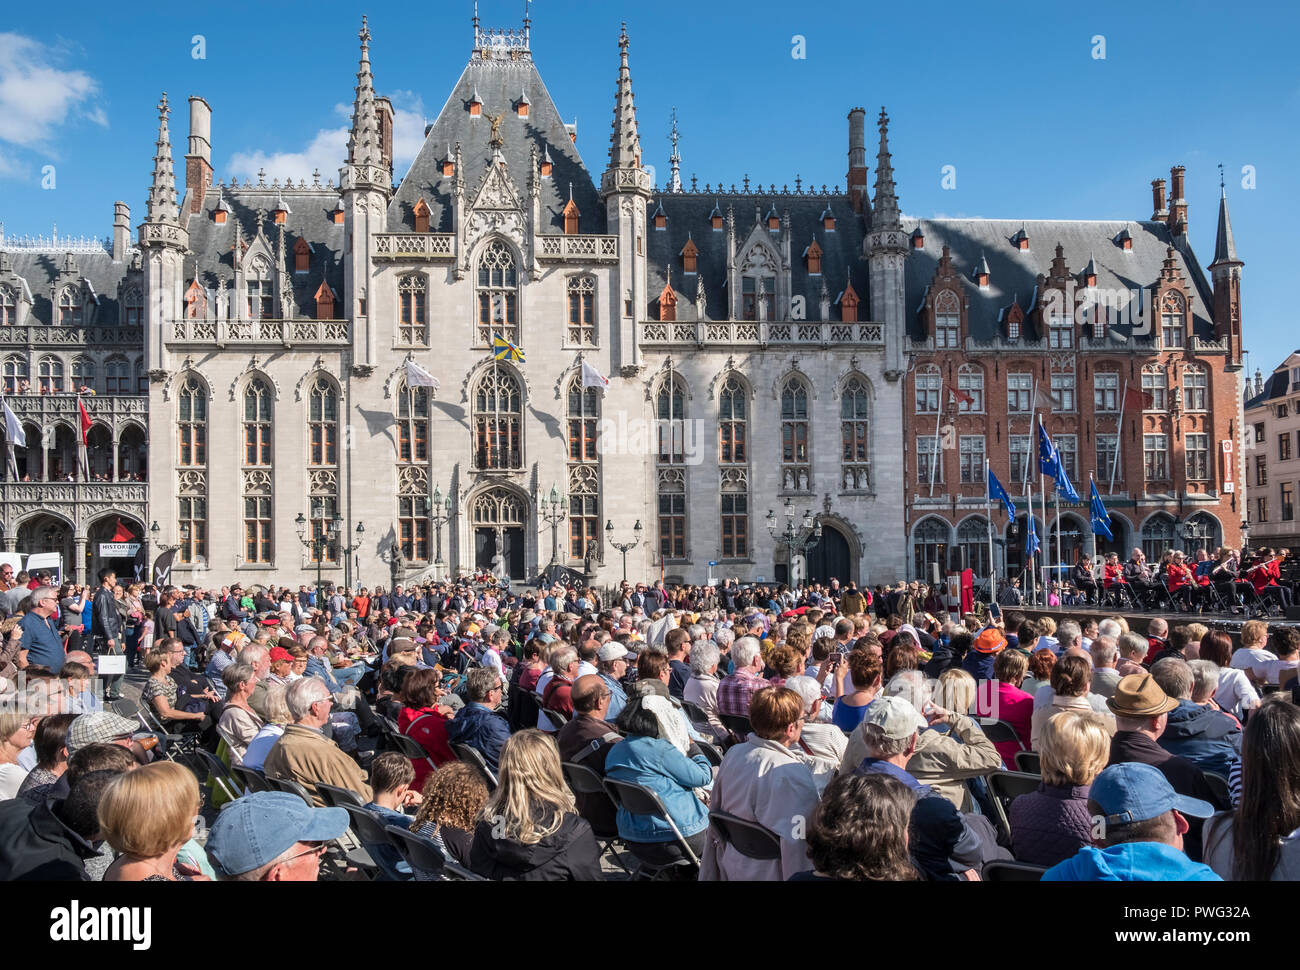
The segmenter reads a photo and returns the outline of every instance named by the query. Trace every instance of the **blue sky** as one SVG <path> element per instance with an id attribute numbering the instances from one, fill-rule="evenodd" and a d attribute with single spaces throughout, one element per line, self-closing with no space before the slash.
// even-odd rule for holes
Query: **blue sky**
<path id="1" fill-rule="evenodd" d="M 628 20 L 633 78 L 645 158 L 666 179 L 669 112 L 677 106 L 685 178 L 739 183 L 745 174 L 765 183 L 845 183 L 848 108 L 888 106 L 899 198 L 908 215 L 1016 218 L 1148 218 L 1151 180 L 1185 164 L 1191 240 L 1203 264 L 1211 260 L 1222 161 L 1240 257 L 1245 259 L 1243 313 L 1251 368 L 1270 369 L 1300 344 L 1290 330 L 1292 239 L 1297 216 L 1300 83 L 1293 51 L 1300 14 L 1284 5 L 1099 3 L 1073 9 L 1042 3 L 943 4 L 777 3 L 765 0 L 633 3 L 538 0 L 533 5 L 532 53 L 563 117 L 579 123 L 578 149 L 597 178 L 606 156 L 616 74 L 618 22 Z M 213 107 L 213 154 L 217 177 L 248 176 L 265 164 L 269 176 L 336 173 L 355 80 L 359 15 L 369 14 L 376 87 L 396 103 L 398 174 L 445 101 L 470 52 L 472 2 L 423 5 L 228 3 L 145 14 L 125 5 L 60 2 L 56 18 L 38 5 L 11 6 L 0 42 L 0 217 L 8 233 L 107 234 L 115 198 L 127 200 L 137 224 L 144 212 L 160 91 L 171 97 L 174 154 L 184 156 L 187 95 L 202 94 Z M 524 0 L 482 0 L 484 26 L 518 27 Z M 955 166 L 955 188 L 943 188 L 944 166 Z M 40 185 L 46 165 L 54 165 L 54 188 Z M 205 58 L 194 58 L 194 35 L 202 35 Z M 1254 173 L 1254 188 L 1242 187 L 1244 166 Z"/>

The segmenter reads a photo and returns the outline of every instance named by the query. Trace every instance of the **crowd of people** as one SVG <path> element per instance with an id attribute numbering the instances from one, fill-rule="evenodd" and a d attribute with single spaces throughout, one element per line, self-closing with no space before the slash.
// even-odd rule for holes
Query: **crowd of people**
<path id="1" fill-rule="evenodd" d="M 1155 617 L 1136 630 L 1121 615 L 1082 623 L 982 604 L 953 613 L 922 583 L 860 589 L 855 585 L 668 587 L 661 583 L 513 591 L 484 576 L 407 588 L 158 587 L 123 583 L 105 569 L 96 588 L 54 586 L 2 567 L 0 685 L 0 879 L 273 880 L 359 875 L 409 882 L 452 877 L 539 881 L 659 878 L 670 880 L 980 880 L 1027 874 L 1046 880 L 1289 879 L 1300 843 L 1300 630 L 1251 619 L 1234 639 L 1201 623 Z M 97 676 L 96 659 L 121 653 L 140 689 L 137 717 L 117 675 Z M 371 860 L 353 873 L 340 840 L 356 840 Z"/>

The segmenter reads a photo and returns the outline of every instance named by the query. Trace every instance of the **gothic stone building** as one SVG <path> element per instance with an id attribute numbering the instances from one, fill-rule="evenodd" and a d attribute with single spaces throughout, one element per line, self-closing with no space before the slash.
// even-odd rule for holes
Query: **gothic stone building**
<path id="1" fill-rule="evenodd" d="M 943 219 L 908 222 L 906 346 L 914 361 L 906 377 L 906 513 L 913 575 L 930 575 L 934 562 L 987 575 L 989 553 L 984 460 L 1017 502 L 1018 522 L 994 508 L 995 568 L 1015 575 L 1024 568 L 1027 477 L 1034 492 L 1035 528 L 1050 562 L 1057 562 L 1055 492 L 1049 480 L 1045 522 L 1036 459 L 1038 417 L 1056 445 L 1082 504 L 1061 504 L 1061 561 L 1072 566 L 1079 554 L 1094 552 L 1087 501 L 1091 477 L 1109 510 L 1114 542 L 1098 537 L 1095 551 L 1127 555 L 1138 545 L 1153 562 L 1166 550 L 1239 546 L 1246 511 L 1239 437 L 1243 383 L 1240 311 L 1240 261 L 1236 255 L 1225 196 L 1220 200 L 1215 253 L 1208 281 L 1188 242 L 1183 166 L 1174 167 L 1169 201 L 1164 178 L 1153 181 L 1154 213 L 1149 221 L 1023 221 Z"/>

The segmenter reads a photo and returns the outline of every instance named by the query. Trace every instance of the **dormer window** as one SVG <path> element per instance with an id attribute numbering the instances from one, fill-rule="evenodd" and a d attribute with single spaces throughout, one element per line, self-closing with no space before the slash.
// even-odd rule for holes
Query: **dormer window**
<path id="1" fill-rule="evenodd" d="M 663 209 L 661 200 L 653 215 L 653 223 L 656 230 L 661 230 L 666 229 L 666 215 Z"/>
<path id="2" fill-rule="evenodd" d="M 1052 313 L 1048 318 L 1049 349 L 1068 349 L 1073 347 L 1074 332 L 1072 319 L 1067 315 Z"/>
<path id="3" fill-rule="evenodd" d="M 430 222 L 430 208 L 425 200 L 421 197 L 416 203 L 413 208 L 413 214 L 416 233 L 428 233 Z"/>
<path id="4" fill-rule="evenodd" d="M 821 275 L 821 271 L 822 250 L 814 237 L 804 254 L 807 260 L 808 273 L 811 275 Z"/>
<path id="5" fill-rule="evenodd" d="M 526 93 L 522 91 L 519 98 L 515 103 L 515 109 L 518 117 L 525 118 L 529 116 L 530 102 Z"/>
<path id="6" fill-rule="evenodd" d="M 676 321 L 676 311 L 677 297 L 670 283 L 665 285 L 659 297 L 659 319 L 662 321 Z"/>
<path id="7" fill-rule="evenodd" d="M 763 319 L 772 320 L 775 315 L 775 294 L 776 280 L 775 276 L 765 276 L 759 277 L 748 275 L 742 277 L 742 319 L 753 320 L 759 319 L 758 312 L 761 304 L 764 312 Z"/>
<path id="8" fill-rule="evenodd" d="M 835 231 L 836 225 L 835 218 L 828 204 L 821 216 L 823 227 L 825 231 Z"/>
<path id="9" fill-rule="evenodd" d="M 294 246 L 295 267 L 294 271 L 297 273 L 304 273 L 308 271 L 311 251 L 311 247 L 304 238 L 299 238 Z"/>
<path id="10" fill-rule="evenodd" d="M 780 227 L 780 220 L 773 204 L 766 217 L 768 230 L 774 232 L 779 231 Z"/>
<path id="11" fill-rule="evenodd" d="M 345 212 L 341 198 L 332 213 L 332 220 L 334 224 L 341 225 L 345 223 Z"/>
<path id="12" fill-rule="evenodd" d="M 856 322 L 858 318 L 859 299 L 850 281 L 839 297 L 839 302 L 841 310 L 841 319 L 845 322 Z"/>
<path id="13" fill-rule="evenodd" d="M 545 148 L 540 165 L 540 175 L 543 177 L 550 177 L 553 172 L 553 161 L 549 153 L 549 148 Z"/>
<path id="14" fill-rule="evenodd" d="M 470 117 L 477 117 L 481 116 L 483 103 L 481 97 L 475 88 L 468 103 L 468 109 Z"/>
<path id="15" fill-rule="evenodd" d="M 1029 251 L 1029 239 L 1023 225 L 1019 231 L 1013 236 L 1011 241 L 1017 250 L 1023 252 Z"/>
<path id="16" fill-rule="evenodd" d="M 564 234 L 569 235 L 573 235 L 579 233 L 579 223 L 580 211 L 571 196 L 562 212 Z"/>
<path id="17" fill-rule="evenodd" d="M 984 289 L 988 289 L 990 282 L 990 270 L 986 258 L 982 255 L 979 263 L 976 267 L 973 273 L 974 280 L 979 288 Z"/>
<path id="18" fill-rule="evenodd" d="M 276 206 L 272 211 L 274 224 L 279 225 L 284 225 L 287 221 L 287 216 L 291 211 L 287 204 L 277 192 Z"/>
<path id="19" fill-rule="evenodd" d="M 1132 237 L 1128 229 L 1123 229 L 1116 238 L 1121 250 L 1131 252 L 1132 250 Z"/>
<path id="20" fill-rule="evenodd" d="M 692 238 L 688 234 L 688 239 L 680 252 L 683 263 L 683 271 L 687 273 L 693 273 L 697 272 L 698 249 L 694 243 Z"/>
<path id="21" fill-rule="evenodd" d="M 316 312 L 316 320 L 328 320 L 334 318 L 335 295 L 332 289 L 323 279 L 321 284 L 315 294 Z"/>
<path id="22" fill-rule="evenodd" d="M 1166 293 L 1161 302 L 1161 324 L 1160 335 L 1162 348 L 1181 348 L 1185 346 L 1184 333 L 1185 329 L 1184 312 L 1182 298 L 1176 293 Z"/>
<path id="23" fill-rule="evenodd" d="M 912 248 L 918 250 L 924 248 L 925 242 L 925 237 L 923 232 L 919 226 L 918 226 L 911 235 L 910 240 Z"/>
<path id="24" fill-rule="evenodd" d="M 11 326 L 17 323 L 17 298 L 15 290 L 8 286 L 0 285 L 0 326 Z"/>
<path id="25" fill-rule="evenodd" d="M 1021 332 L 1023 321 L 1023 312 L 1018 304 L 1018 301 L 1014 297 L 1012 306 L 1008 309 L 1006 318 L 1007 326 L 1007 338 L 1010 340 L 1019 340 L 1021 336 Z"/>
<path id="26" fill-rule="evenodd" d="M 445 177 L 449 177 L 455 175 L 455 156 L 450 143 L 441 165 L 441 174 Z"/>
<path id="27" fill-rule="evenodd" d="M 60 326 L 75 326 L 80 320 L 82 309 L 82 298 L 76 288 L 70 286 L 64 288 L 59 297 L 58 304 L 58 321 Z"/>
<path id="28" fill-rule="evenodd" d="M 711 227 L 715 231 L 721 231 L 723 228 L 723 216 L 716 199 L 715 205 L 710 214 Z"/>
<path id="29" fill-rule="evenodd" d="M 950 290 L 942 290 L 935 299 L 935 349 L 954 349 L 960 347 L 960 305 L 957 295 Z"/>
<path id="30" fill-rule="evenodd" d="M 123 295 L 123 323 L 127 326 L 141 326 L 143 322 L 143 298 L 141 290 L 135 286 L 130 286 Z"/>

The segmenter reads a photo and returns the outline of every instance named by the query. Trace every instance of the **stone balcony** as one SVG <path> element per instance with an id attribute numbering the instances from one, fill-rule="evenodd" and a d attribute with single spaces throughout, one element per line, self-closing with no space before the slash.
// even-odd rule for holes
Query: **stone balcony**
<path id="1" fill-rule="evenodd" d="M 6 537 L 16 536 L 19 523 L 37 514 L 48 513 L 72 523 L 77 536 L 85 536 L 91 524 L 107 515 L 127 514 L 141 524 L 148 523 L 148 483 L 138 482 L 94 483 L 68 482 L 0 482 L 0 518 Z"/>
<path id="2" fill-rule="evenodd" d="M 144 343 L 143 328 L 139 326 L 123 325 L 55 326 L 37 324 L 32 325 L 0 327 L 0 347 L 74 347 L 78 349 L 101 347 L 129 351 L 142 349 Z"/>
<path id="3" fill-rule="evenodd" d="M 885 343 L 883 324 L 868 322 L 812 321 L 793 321 L 706 320 L 702 321 L 642 321 L 639 325 L 639 340 L 643 347 L 693 346 L 700 347 L 738 347 L 803 346 L 825 348 L 834 346 L 877 347 L 883 350 Z"/>
<path id="4" fill-rule="evenodd" d="M 74 393 L 41 395 L 35 394 L 8 395 L 6 399 L 10 406 L 21 420 L 34 422 L 43 427 L 61 419 L 75 425 L 79 416 L 77 398 Z M 135 419 L 143 424 L 147 421 L 148 407 L 148 397 L 131 395 L 103 395 L 99 396 L 85 396 L 81 399 L 93 420 L 100 420 L 115 426 L 125 419 Z"/>
<path id="5" fill-rule="evenodd" d="M 618 258 L 618 237 L 609 235 L 537 235 L 536 240 L 536 259 L 546 261 L 589 262 L 616 262 Z"/>
<path id="6" fill-rule="evenodd" d="M 381 233 L 374 236 L 375 245 L 374 258 L 378 260 L 397 260 L 412 261 L 454 259 L 456 235 L 448 233 Z"/>
<path id="7" fill-rule="evenodd" d="M 217 320 L 183 319 L 166 324 L 169 346 L 200 346 L 221 348 L 232 343 L 257 346 L 301 347 L 316 346 L 344 346 L 350 342 L 350 325 L 348 320 L 321 320 L 302 318 L 296 319 Z"/>

